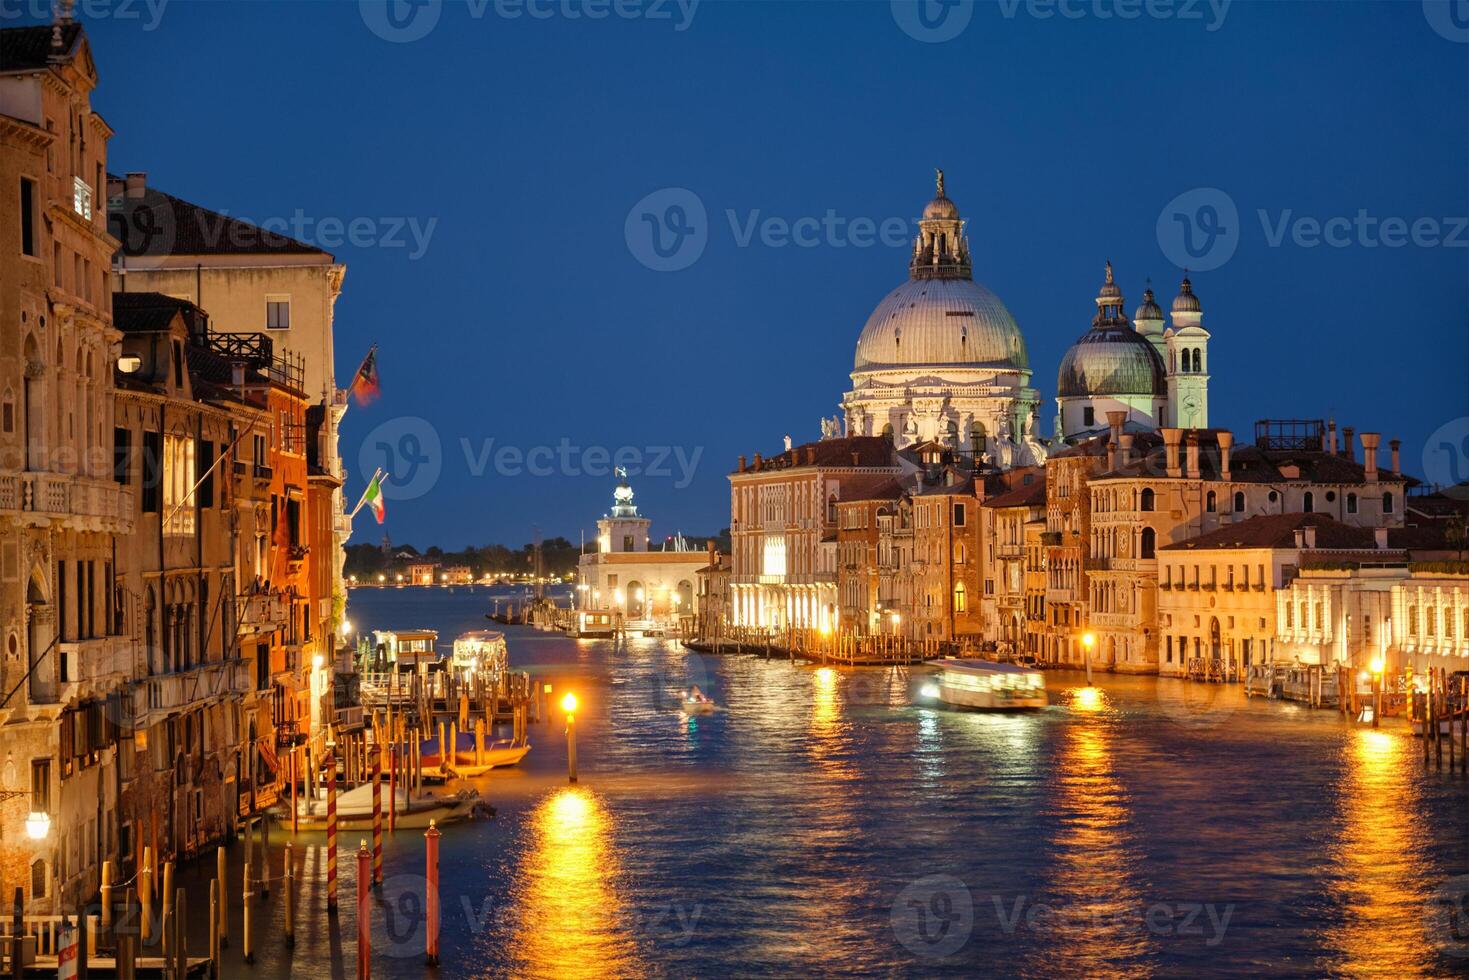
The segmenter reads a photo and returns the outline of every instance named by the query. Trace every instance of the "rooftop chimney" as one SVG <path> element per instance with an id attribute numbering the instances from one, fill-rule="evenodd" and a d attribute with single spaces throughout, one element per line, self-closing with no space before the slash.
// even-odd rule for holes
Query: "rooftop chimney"
<path id="1" fill-rule="evenodd" d="M 1134 435 L 1130 433 L 1123 433 L 1120 437 L 1120 464 L 1125 467 L 1132 462 L 1132 452 L 1134 440 Z"/>
<path id="2" fill-rule="evenodd" d="M 1354 460 L 1354 448 L 1353 443 L 1354 429 L 1351 427 L 1343 427 L 1344 436 L 1342 442 L 1342 454 L 1346 459 L 1350 461 Z"/>
<path id="3" fill-rule="evenodd" d="M 1175 478 L 1181 476 L 1179 453 L 1179 448 L 1183 430 L 1176 428 L 1162 428 L 1161 432 L 1165 445 L 1165 463 L 1167 476 Z"/>
<path id="4" fill-rule="evenodd" d="M 1332 455 L 1336 455 L 1338 451 L 1337 431 L 1334 419 L 1330 419 L 1328 423 L 1327 451 Z"/>
<path id="5" fill-rule="evenodd" d="M 145 197 L 147 172 L 130 172 L 125 175 L 125 196 L 130 199 L 140 199 Z"/>
<path id="6" fill-rule="evenodd" d="M 1220 474 L 1222 479 L 1227 481 L 1231 479 L 1231 460 L 1232 444 L 1234 438 L 1232 432 L 1226 430 L 1222 430 L 1217 433 L 1217 441 L 1220 452 Z"/>
<path id="7" fill-rule="evenodd" d="M 1305 544 L 1305 536 L 1304 529 L 1298 528 L 1294 530 L 1295 547 L 1298 549 L 1304 548 Z"/>
<path id="8" fill-rule="evenodd" d="M 1192 480 L 1200 477 L 1199 454 L 1199 442 L 1197 432 L 1193 430 L 1188 430 L 1186 438 L 1186 466 L 1185 475 Z"/>
<path id="9" fill-rule="evenodd" d="M 1376 549 L 1381 550 L 1385 550 L 1389 548 L 1388 536 L 1389 532 L 1388 528 L 1384 527 L 1374 528 L 1374 544 Z"/>
<path id="10" fill-rule="evenodd" d="M 1123 411 L 1108 411 L 1106 415 L 1109 423 L 1109 430 L 1107 466 L 1109 471 L 1117 469 L 1118 464 L 1118 457 L 1117 450 L 1120 444 L 1123 424 L 1127 417 L 1127 413 Z"/>
<path id="11" fill-rule="evenodd" d="M 1316 549 L 1316 534 L 1317 528 L 1313 525 L 1303 528 L 1305 547 L 1309 549 Z"/>
<path id="12" fill-rule="evenodd" d="M 1364 432 L 1359 435 L 1363 449 L 1363 454 L 1365 469 L 1365 477 L 1368 482 L 1376 482 L 1378 478 L 1377 457 L 1380 440 L 1380 433 Z"/>
<path id="13" fill-rule="evenodd" d="M 753 469 L 757 471 L 761 469 L 762 465 L 762 454 L 756 452 L 753 457 Z"/>
<path id="14" fill-rule="evenodd" d="M 784 436 L 784 451 L 789 452 L 792 448 L 792 437 L 788 434 Z"/>
<path id="15" fill-rule="evenodd" d="M 1389 443 L 1391 455 L 1391 471 L 1394 476 L 1401 475 L 1400 462 L 1400 455 L 1401 441 L 1398 439 L 1392 439 Z"/>
<path id="16" fill-rule="evenodd" d="M 741 454 L 738 458 L 738 472 L 745 473 L 747 466 L 747 460 L 745 455 Z"/>

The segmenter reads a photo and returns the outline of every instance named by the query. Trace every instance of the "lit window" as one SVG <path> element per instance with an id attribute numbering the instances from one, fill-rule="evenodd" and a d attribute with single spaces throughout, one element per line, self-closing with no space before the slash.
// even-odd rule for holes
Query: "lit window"
<path id="1" fill-rule="evenodd" d="M 93 196 L 93 191 L 90 185 L 82 177 L 74 177 L 74 211 L 85 220 L 91 220 L 92 216 Z"/>
<path id="2" fill-rule="evenodd" d="M 195 440 L 187 436 L 164 435 L 164 512 L 165 516 L 164 533 L 168 535 L 188 535 L 194 532 L 194 511 L 190 502 L 195 481 Z"/>
<path id="3" fill-rule="evenodd" d="M 967 607 L 966 589 L 963 582 L 959 582 L 955 584 L 953 596 L 954 610 L 957 613 L 962 613 L 966 611 Z"/>

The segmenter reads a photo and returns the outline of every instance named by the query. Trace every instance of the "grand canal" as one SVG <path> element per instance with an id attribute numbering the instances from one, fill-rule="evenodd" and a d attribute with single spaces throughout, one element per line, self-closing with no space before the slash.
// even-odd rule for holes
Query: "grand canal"
<path id="1" fill-rule="evenodd" d="M 495 819 L 447 828 L 442 841 L 443 977 L 852 974 L 1057 976 L 1332 975 L 1446 976 L 1469 970 L 1469 779 L 1423 769 L 1420 743 L 1400 730 L 1349 729 L 1334 714 L 1245 699 L 1239 689 L 1100 675 L 1094 691 L 1078 675 L 1047 674 L 1054 707 L 1033 715 L 966 714 L 914 706 L 915 678 L 905 670 L 834 671 L 748 657 L 696 657 L 670 641 L 633 641 L 625 646 L 511 628 L 512 664 L 578 697 L 579 786 L 567 787 L 562 718 L 532 728 L 533 751 L 523 766 L 478 783 L 498 811 Z M 342 910 L 335 930 L 323 913 L 325 876 L 319 835 L 303 835 L 302 913 L 294 955 L 281 949 L 279 891 L 261 907 L 255 966 L 240 965 L 238 939 L 227 953 L 226 976 L 351 976 L 356 956 L 352 833 L 344 836 Z M 401 831 L 387 848 L 386 883 L 375 905 L 375 976 L 422 977 L 422 831 Z M 347 614 L 362 627 L 432 626 L 446 646 L 459 631 L 486 626 L 487 592 L 463 589 L 356 589 Z M 693 682 L 710 690 L 726 710 L 693 720 L 680 714 L 677 693 Z M 208 893 L 200 868 L 180 882 Z M 275 875 L 285 833 L 271 836 Z"/>

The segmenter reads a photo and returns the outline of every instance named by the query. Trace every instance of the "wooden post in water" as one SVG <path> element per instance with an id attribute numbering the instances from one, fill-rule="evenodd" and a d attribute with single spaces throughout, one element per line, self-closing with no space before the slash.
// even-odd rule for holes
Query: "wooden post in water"
<path id="1" fill-rule="evenodd" d="M 140 929 L 125 928 L 119 932 L 116 958 L 117 974 L 118 980 L 136 980 L 136 960 L 140 934 Z M 124 913 L 124 923 L 134 923 L 133 894 L 125 889 L 123 905 Z"/>
<path id="2" fill-rule="evenodd" d="M 171 942 L 173 965 L 173 976 L 179 980 L 187 980 L 187 947 L 184 909 L 186 908 L 186 890 L 179 887 L 174 896 L 174 931 Z"/>
<path id="3" fill-rule="evenodd" d="M 382 880 L 382 835 L 383 827 L 381 798 L 382 772 L 382 747 L 380 742 L 373 753 L 371 778 L 372 794 L 372 884 L 374 888 L 380 885 Z M 359 888 L 362 886 L 359 878 Z"/>
<path id="4" fill-rule="evenodd" d="M 326 759 L 327 765 L 327 863 L 327 907 L 329 915 L 335 915 L 337 911 L 338 888 L 337 883 L 337 786 L 335 758 L 329 752 Z"/>
<path id="5" fill-rule="evenodd" d="M 256 824 L 259 858 L 259 866 L 261 870 L 261 882 L 260 893 L 262 900 L 269 897 L 269 817 L 261 813 L 256 819 Z"/>
<path id="6" fill-rule="evenodd" d="M 425 961 L 427 966 L 439 966 L 439 941 L 440 919 L 438 857 L 440 833 L 435 826 L 435 822 L 431 819 L 430 826 L 425 834 L 426 844 L 426 885 L 425 902 L 426 908 Z"/>
<path id="7" fill-rule="evenodd" d="M 247 964 L 254 963 L 253 948 L 252 921 L 252 867 L 250 858 L 247 854 L 243 870 L 242 909 L 243 913 L 242 934 L 242 959 Z"/>
<path id="8" fill-rule="evenodd" d="M 208 952 L 210 963 L 210 975 L 216 978 L 220 977 L 220 961 L 221 949 L 219 941 L 220 937 L 218 927 L 220 899 L 219 881 L 211 878 L 210 882 L 209 919 L 209 941 Z"/>
<path id="9" fill-rule="evenodd" d="M 361 841 L 357 853 L 357 946 L 357 980 L 371 980 L 371 888 L 367 886 L 370 873 L 369 863 L 371 859 L 365 841 Z"/>
<path id="10" fill-rule="evenodd" d="M 169 958 L 170 946 L 173 939 L 173 918 L 177 911 L 174 906 L 174 864 L 171 860 L 164 864 L 162 878 L 163 883 L 161 896 L 162 906 L 162 920 L 163 924 L 162 935 L 163 949 L 165 960 Z"/>
<path id="11" fill-rule="evenodd" d="M 101 871 L 102 879 L 100 888 L 101 916 L 101 927 L 110 940 L 113 923 L 113 890 L 114 868 L 111 860 L 105 860 Z"/>
<path id="12" fill-rule="evenodd" d="M 293 835 L 299 833 L 299 805 L 297 791 L 297 746 L 292 745 L 289 755 L 288 777 L 290 786 L 291 831 Z"/>
<path id="13" fill-rule="evenodd" d="M 140 903 L 139 939 L 142 945 L 151 945 L 154 939 L 153 924 L 152 853 L 151 847 L 145 847 L 143 861 L 137 875 L 137 891 Z"/>
<path id="14" fill-rule="evenodd" d="M 221 845 L 217 848 L 216 857 L 216 872 L 217 892 L 219 903 L 217 926 L 220 947 L 225 949 L 228 945 L 227 857 L 225 847 Z"/>
<path id="15" fill-rule="evenodd" d="M 295 945 L 295 897 L 296 889 L 294 865 L 294 854 L 292 842 L 287 841 L 285 848 L 284 861 L 284 881 L 285 893 L 284 900 L 285 915 L 284 936 L 286 949 L 291 950 Z"/>
<path id="16" fill-rule="evenodd" d="M 11 913 L 11 927 L 10 934 L 14 937 L 24 937 L 24 890 L 20 887 L 15 887 L 13 894 Z M 24 968 L 23 957 L 16 952 L 18 946 L 12 946 L 12 950 L 10 963 L 12 980 L 21 980 L 24 976 Z M 19 938 L 13 941 L 19 943 Z"/>

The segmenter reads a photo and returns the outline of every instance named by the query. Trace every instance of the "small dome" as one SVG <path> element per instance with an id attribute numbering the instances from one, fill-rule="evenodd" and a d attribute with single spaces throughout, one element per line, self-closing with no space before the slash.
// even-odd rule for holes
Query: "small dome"
<path id="1" fill-rule="evenodd" d="M 1201 305 L 1197 296 L 1193 293 L 1191 282 L 1185 274 L 1180 287 L 1180 293 L 1174 300 L 1172 306 L 1172 313 L 1201 313 Z"/>
<path id="2" fill-rule="evenodd" d="M 1163 362 L 1152 343 L 1129 326 L 1112 324 L 1093 327 L 1070 347 L 1062 360 L 1058 374 L 1057 391 L 1060 397 L 1131 396 L 1166 396 L 1166 380 Z"/>
<path id="3" fill-rule="evenodd" d="M 1145 290 L 1142 304 L 1136 309 L 1133 319 L 1137 321 L 1153 320 L 1160 321 L 1164 320 L 1164 314 L 1156 302 L 1153 291 L 1149 288 Z"/>
<path id="4" fill-rule="evenodd" d="M 933 199 L 925 208 L 923 212 L 923 219 L 927 220 L 938 219 L 954 220 L 959 218 L 959 213 L 955 204 L 946 197 L 941 196 Z"/>

